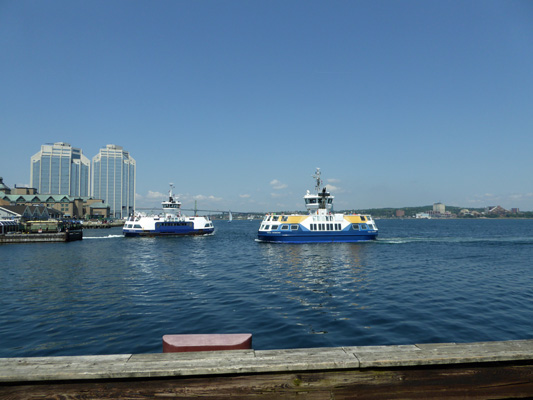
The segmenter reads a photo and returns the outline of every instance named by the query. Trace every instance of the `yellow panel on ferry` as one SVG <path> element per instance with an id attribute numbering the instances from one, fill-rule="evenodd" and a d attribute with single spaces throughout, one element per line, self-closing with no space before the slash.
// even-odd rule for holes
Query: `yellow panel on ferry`
<path id="1" fill-rule="evenodd" d="M 345 214 L 344 219 L 351 223 L 363 223 L 367 222 L 367 217 L 363 222 L 360 215 L 346 215 Z"/>
<path id="2" fill-rule="evenodd" d="M 297 215 L 293 216 L 287 216 L 287 221 L 282 221 L 284 222 L 294 224 L 302 222 L 304 220 L 309 217 L 306 215 Z"/>

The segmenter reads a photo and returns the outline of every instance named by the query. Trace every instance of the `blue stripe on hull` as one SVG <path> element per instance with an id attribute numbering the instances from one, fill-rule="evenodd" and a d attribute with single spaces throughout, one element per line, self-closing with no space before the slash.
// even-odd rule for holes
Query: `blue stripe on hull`
<path id="1" fill-rule="evenodd" d="M 214 232 L 214 228 L 204 229 L 193 229 L 186 227 L 181 228 L 183 229 L 175 229 L 171 230 L 167 229 L 163 230 L 146 231 L 132 230 L 123 230 L 124 237 L 152 236 L 176 236 L 199 235 L 203 235 L 210 234 Z"/>
<path id="2" fill-rule="evenodd" d="M 339 232 L 334 234 L 330 233 L 326 234 L 322 233 L 306 233 L 292 234 L 266 233 L 260 232 L 258 235 L 258 240 L 263 242 L 284 243 L 330 243 L 334 242 L 339 243 L 347 243 L 376 240 L 378 235 L 377 233 L 366 233 L 361 232 L 357 234 L 343 234 Z"/>

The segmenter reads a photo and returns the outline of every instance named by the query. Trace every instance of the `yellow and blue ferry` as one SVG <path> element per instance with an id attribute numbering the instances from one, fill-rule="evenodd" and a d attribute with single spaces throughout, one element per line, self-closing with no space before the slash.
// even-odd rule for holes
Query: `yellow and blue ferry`
<path id="1" fill-rule="evenodd" d="M 263 242 L 288 243 L 349 242 L 371 241 L 377 239 L 378 229 L 375 222 L 370 215 L 334 213 L 333 208 L 334 197 L 327 191 L 326 187 L 322 187 L 321 173 L 318 167 L 313 177 L 316 181 L 315 194 L 311 194 L 309 189 L 304 197 L 305 204 L 308 211 L 307 215 L 296 214 L 288 215 L 277 215 L 272 213 L 265 215 L 258 232 L 258 241 Z"/>
<path id="2" fill-rule="evenodd" d="M 162 202 L 163 214 L 151 216 L 147 216 L 139 213 L 132 216 L 125 222 L 123 229 L 123 235 L 126 237 L 139 236 L 169 236 L 214 234 L 214 228 L 213 223 L 208 217 L 200 216 L 186 216 L 181 214 L 181 202 L 172 193 L 173 186 L 171 183 L 169 193 L 169 200 Z"/>

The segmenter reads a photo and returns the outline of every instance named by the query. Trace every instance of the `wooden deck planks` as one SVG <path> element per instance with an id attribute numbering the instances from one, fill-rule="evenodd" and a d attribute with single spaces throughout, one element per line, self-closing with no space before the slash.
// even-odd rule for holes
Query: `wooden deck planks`
<path id="1" fill-rule="evenodd" d="M 105 400 L 170 398 L 191 399 L 202 397 L 221 399 L 350 399 L 466 399 L 488 399 L 530 398 L 533 391 L 532 366 L 499 365 L 491 368 L 476 367 L 449 368 L 445 366 L 434 368 L 415 367 L 406 369 L 360 370 L 346 370 L 261 374 L 223 375 L 159 379 L 103 380 L 25 383 L 16 385 L 0 384 L 0 398 L 13 400 L 44 399 L 98 399 Z"/>
<path id="2" fill-rule="evenodd" d="M 295 398 L 318 399 L 329 398 L 390 399 L 511 398 L 525 398 L 533 395 L 533 340 L 503 342 L 423 344 L 413 345 L 270 350 L 236 350 L 230 351 L 58 357 L 8 358 L 0 359 L 0 397 L 13 400 L 52 398 L 87 399 L 145 399 L 162 397 L 181 398 L 195 398 L 201 396 L 216 398 L 267 398 L 291 399 Z"/>

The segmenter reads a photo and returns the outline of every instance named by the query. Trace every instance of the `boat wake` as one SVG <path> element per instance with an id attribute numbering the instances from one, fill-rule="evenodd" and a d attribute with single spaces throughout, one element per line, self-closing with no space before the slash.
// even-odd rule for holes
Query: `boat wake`
<path id="1" fill-rule="evenodd" d="M 432 238 L 414 237 L 407 237 L 403 238 L 399 237 L 395 238 L 378 239 L 377 242 L 381 244 L 402 244 L 425 243 L 457 243 L 461 244 L 490 243 L 498 244 L 499 243 L 514 244 L 521 245 L 519 244 L 533 245 L 533 238 L 523 237 L 504 237 L 479 238 L 461 237 L 436 237 Z"/>
<path id="2" fill-rule="evenodd" d="M 90 237 L 85 236 L 84 235 L 83 240 L 90 239 L 106 239 L 121 238 L 124 236 L 122 235 L 106 235 L 108 236 Z"/>

